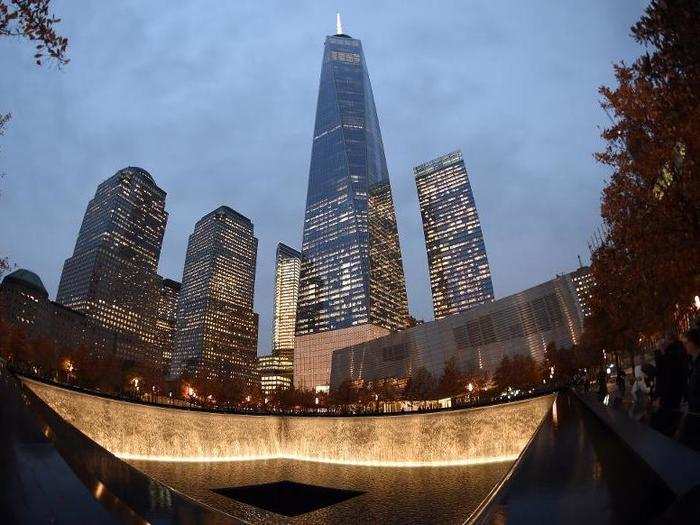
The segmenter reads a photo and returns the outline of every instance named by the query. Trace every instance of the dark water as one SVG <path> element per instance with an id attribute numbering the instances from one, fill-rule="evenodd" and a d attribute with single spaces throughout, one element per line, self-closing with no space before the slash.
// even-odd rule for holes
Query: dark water
<path id="1" fill-rule="evenodd" d="M 365 467 L 282 460 L 215 463 L 185 463 L 130 461 L 132 465 L 165 484 L 198 501 L 222 510 L 230 515 L 254 523 L 462 523 L 510 468 L 510 461 L 472 466 L 400 468 Z M 293 517 L 287 517 L 244 504 L 212 491 L 216 489 L 272 483 L 286 481 L 361 492 L 362 494 L 324 508 Z"/>
<path id="2" fill-rule="evenodd" d="M 552 411 L 545 419 L 507 488 L 500 492 L 494 503 L 492 513 L 479 522 L 492 525 L 524 525 L 546 523 L 577 524 L 642 524 L 651 522 L 663 512 L 673 500 L 673 496 L 654 473 L 637 457 L 572 394 L 564 393 L 558 397 Z M 700 517 L 692 523 L 700 523 Z"/>

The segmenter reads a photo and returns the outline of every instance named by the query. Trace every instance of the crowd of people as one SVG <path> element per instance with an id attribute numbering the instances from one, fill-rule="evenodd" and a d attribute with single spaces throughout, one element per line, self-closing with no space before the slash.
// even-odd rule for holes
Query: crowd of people
<path id="1" fill-rule="evenodd" d="M 628 375 L 622 367 L 618 368 L 614 383 L 610 385 L 608 368 L 602 367 L 597 380 L 598 393 L 599 399 L 613 406 L 624 407 L 632 417 L 641 422 L 647 423 L 656 430 L 700 452 L 700 326 L 691 327 L 681 338 L 671 334 L 662 339 L 652 359 L 645 363 L 642 356 L 635 358 L 634 366 Z"/>

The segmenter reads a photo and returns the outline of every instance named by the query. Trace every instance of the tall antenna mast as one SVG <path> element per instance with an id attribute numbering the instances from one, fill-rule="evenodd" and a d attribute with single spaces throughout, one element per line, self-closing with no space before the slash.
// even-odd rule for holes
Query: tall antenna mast
<path id="1" fill-rule="evenodd" d="M 337 12 L 336 17 L 336 34 L 339 35 L 343 34 L 343 32 L 340 14 L 341 13 Z"/>

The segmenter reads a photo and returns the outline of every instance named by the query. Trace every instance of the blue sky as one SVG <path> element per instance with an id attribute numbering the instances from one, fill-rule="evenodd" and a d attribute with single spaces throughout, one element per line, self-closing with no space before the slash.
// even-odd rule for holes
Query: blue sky
<path id="1" fill-rule="evenodd" d="M 14 264 L 37 271 L 54 297 L 64 259 L 71 255 L 84 210 L 98 183 L 129 164 L 147 169 L 167 194 L 166 207 L 170 215 L 160 262 L 160 274 L 180 281 L 187 240 L 197 219 L 224 203 L 252 219 L 259 242 L 255 306 L 260 315 L 259 353 L 270 352 L 275 247 L 278 241 L 300 247 L 313 125 L 324 38 L 335 31 L 335 12 L 340 9 L 345 32 L 362 40 L 379 115 L 396 207 L 411 311 L 417 318 L 432 319 L 426 257 L 412 166 L 461 147 L 481 218 L 497 298 L 503 297 L 577 267 L 577 253 L 588 259 L 587 241 L 599 221 L 600 192 L 607 172 L 592 159 L 601 146 L 598 129 L 609 121 L 598 105 L 597 86 L 613 83 L 612 63 L 640 54 L 628 31 L 647 3 L 638 1 L 460 1 L 450 2 L 164 2 L 53 2 L 62 32 L 70 39 L 70 64 L 59 71 L 55 66 L 35 67 L 30 44 L 6 38 L 0 40 L 0 112 L 14 113 L 6 136 L 0 139 L 0 171 L 5 173 L 0 201 L 0 254 L 8 255 Z"/>

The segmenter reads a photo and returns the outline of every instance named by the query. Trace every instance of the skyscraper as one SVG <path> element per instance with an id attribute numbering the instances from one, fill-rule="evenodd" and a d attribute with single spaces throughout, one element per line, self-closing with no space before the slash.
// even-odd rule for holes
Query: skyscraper
<path id="1" fill-rule="evenodd" d="M 160 278 L 158 289 L 157 315 L 156 319 L 157 339 L 160 350 L 163 358 L 163 362 L 169 364 L 172 357 L 172 352 L 176 327 L 176 317 L 180 291 L 181 287 L 181 283 L 165 278 Z"/>
<path id="2" fill-rule="evenodd" d="M 274 302 L 272 354 L 291 358 L 293 355 L 295 339 L 295 330 L 299 289 L 299 281 L 301 266 L 301 253 L 282 243 L 278 243 L 276 258 L 275 291 Z"/>
<path id="3" fill-rule="evenodd" d="M 255 376 L 258 318 L 253 309 L 253 301 L 257 252 L 257 243 L 252 222 L 247 218 L 226 206 L 221 206 L 199 220 L 189 238 L 177 313 L 177 328 L 170 375 L 179 376 L 184 370 L 201 372 L 210 377 L 234 378 L 243 382 L 251 382 Z"/>
<path id="4" fill-rule="evenodd" d="M 417 166 L 414 169 L 427 252 L 434 313 L 436 319 L 462 312 L 476 305 L 493 301 L 494 297 L 490 270 L 481 226 L 462 153 L 458 150 Z"/>
<path id="5" fill-rule="evenodd" d="M 579 268 L 570 274 L 573 285 L 575 290 L 575 294 L 577 299 L 577 303 L 583 318 L 591 316 L 591 306 L 592 290 L 595 285 L 595 283 L 589 266 L 580 265 Z"/>
<path id="6" fill-rule="evenodd" d="M 167 219 L 165 208 L 166 193 L 158 187 L 150 174 L 141 168 L 128 167 L 121 170 L 98 186 L 95 196 L 88 204 L 72 256 L 65 261 L 57 295 L 58 302 L 92 317 L 104 326 L 118 333 L 135 335 L 148 345 L 157 345 L 155 321 L 159 278 L 156 273 Z"/>
<path id="7" fill-rule="evenodd" d="M 336 35 L 326 37 L 320 80 L 310 166 L 302 249 L 302 263 L 296 332 L 298 337 L 295 358 L 295 384 L 308 388 L 319 385 L 318 380 L 328 383 L 330 371 L 330 353 L 336 344 L 345 344 L 349 340 L 370 339 L 405 327 L 408 313 L 404 276 L 393 202 L 379 124 L 361 42 L 343 33 L 339 22 Z M 317 369 L 316 380 L 302 374 L 297 382 L 297 371 L 300 367 L 306 371 Z"/>

